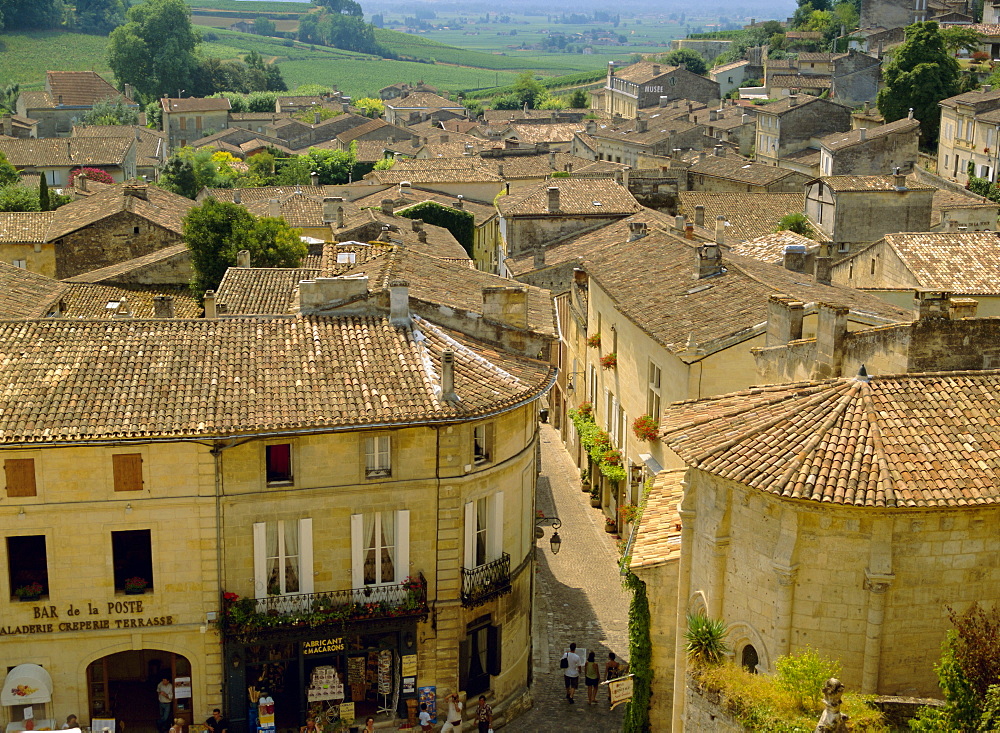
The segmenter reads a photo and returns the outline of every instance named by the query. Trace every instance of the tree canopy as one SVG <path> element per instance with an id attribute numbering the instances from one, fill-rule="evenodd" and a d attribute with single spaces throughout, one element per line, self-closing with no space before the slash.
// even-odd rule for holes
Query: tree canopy
<path id="1" fill-rule="evenodd" d="M 126 8 L 122 0 L 76 0 L 76 24 L 78 29 L 85 33 L 104 35 L 125 22 L 126 18 Z"/>
<path id="2" fill-rule="evenodd" d="M 126 105 L 121 97 L 103 99 L 94 104 L 92 108 L 84 113 L 80 120 L 83 125 L 137 125 L 139 121 L 138 109 Z"/>
<path id="3" fill-rule="evenodd" d="M 959 93 L 960 75 L 958 63 L 947 51 L 937 23 L 932 21 L 914 23 L 906 28 L 904 42 L 893 50 L 890 59 L 883 68 L 884 88 L 877 93 L 876 105 L 888 123 L 907 116 L 909 109 L 913 108 L 916 119 L 920 120 L 923 144 L 928 147 L 937 143 L 940 122 L 939 101 Z"/>
<path id="4" fill-rule="evenodd" d="M 708 70 L 706 62 L 701 55 L 691 49 L 683 48 L 679 48 L 667 54 L 664 60 L 668 64 L 675 66 L 685 65 L 687 70 L 693 73 L 701 75 L 705 74 Z"/>
<path id="5" fill-rule="evenodd" d="M 301 230 L 291 229 L 282 218 L 255 217 L 241 205 L 208 198 L 202 205 L 192 208 L 184 218 L 184 238 L 190 251 L 195 272 L 192 288 L 198 293 L 217 288 L 228 267 L 235 266 L 237 254 L 242 248 L 250 251 L 252 264 L 264 267 L 297 267 L 307 252 L 307 248 L 300 238 Z"/>

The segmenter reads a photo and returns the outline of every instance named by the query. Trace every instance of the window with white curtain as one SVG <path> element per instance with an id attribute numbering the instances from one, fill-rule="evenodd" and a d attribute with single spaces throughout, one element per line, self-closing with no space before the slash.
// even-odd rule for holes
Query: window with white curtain
<path id="1" fill-rule="evenodd" d="M 366 478 L 385 478 L 391 476 L 391 436 L 387 434 L 367 437 L 365 445 Z"/>
<path id="2" fill-rule="evenodd" d="M 409 575 L 409 510 L 399 510 L 351 515 L 352 550 L 352 586 L 356 588 L 371 585 L 384 585 L 400 583 Z"/>
<path id="3" fill-rule="evenodd" d="M 254 538 L 255 593 L 257 598 L 278 595 L 289 595 L 313 592 L 313 581 L 312 522 L 311 517 L 297 520 L 280 520 L 253 524 Z"/>
<path id="4" fill-rule="evenodd" d="M 503 492 L 496 493 L 465 503 L 465 547 L 463 567 L 470 569 L 498 560 L 503 552 Z"/>

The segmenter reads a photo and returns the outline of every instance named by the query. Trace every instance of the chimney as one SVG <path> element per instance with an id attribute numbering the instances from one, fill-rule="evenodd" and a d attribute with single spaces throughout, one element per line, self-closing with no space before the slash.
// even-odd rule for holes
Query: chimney
<path id="1" fill-rule="evenodd" d="M 460 210 L 464 210 L 464 196 L 459 193 L 454 207 Z"/>
<path id="2" fill-rule="evenodd" d="M 574 268 L 573 273 L 574 283 L 577 287 L 584 288 L 588 286 L 589 279 L 586 271 L 582 268 Z"/>
<path id="3" fill-rule="evenodd" d="M 12 116 L 10 113 L 5 113 L 2 118 L 2 129 L 0 131 L 4 136 L 13 137 Z"/>
<path id="4" fill-rule="evenodd" d="M 788 105 L 790 108 L 796 106 L 798 99 L 797 94 L 789 94 L 788 97 Z"/>
<path id="5" fill-rule="evenodd" d="M 982 92 L 983 94 L 987 94 L 991 92 L 992 86 L 988 84 L 984 84 L 983 86 L 982 84 Z"/>
<path id="6" fill-rule="evenodd" d="M 745 125 L 750 123 L 751 121 L 751 117 L 749 114 L 743 113 L 741 116 L 741 125 Z"/>
<path id="7" fill-rule="evenodd" d="M 113 318 L 131 318 L 132 314 L 126 298 L 122 297 L 119 301 L 118 307 L 115 310 Z"/>
<path id="8" fill-rule="evenodd" d="M 278 199 L 269 199 L 268 204 L 268 216 L 274 218 L 279 218 L 281 215 L 281 210 L 280 203 Z"/>
<path id="9" fill-rule="evenodd" d="M 172 296 L 158 295 L 154 297 L 154 318 L 174 318 L 174 305 Z"/>
<path id="10" fill-rule="evenodd" d="M 694 226 L 692 222 L 687 222 L 685 226 L 684 233 L 684 238 L 688 240 L 694 240 Z"/>
<path id="11" fill-rule="evenodd" d="M 848 317 L 849 309 L 845 307 L 829 305 L 824 303 L 818 303 L 818 311 L 816 335 L 816 377 L 820 379 L 841 376 L 844 340 L 848 330 Z"/>
<path id="12" fill-rule="evenodd" d="M 866 141 L 867 137 L 867 128 L 865 127 L 861 127 L 859 131 L 860 137 L 860 141 L 862 142 Z"/>
<path id="13" fill-rule="evenodd" d="M 595 120 L 591 119 L 586 121 L 585 130 L 587 134 L 595 134 L 597 131 L 597 124 Z"/>
<path id="14" fill-rule="evenodd" d="M 411 321 L 408 304 L 408 281 L 396 278 L 389 282 L 390 320 L 391 325 L 398 327 L 406 327 L 411 325 Z"/>
<path id="15" fill-rule="evenodd" d="M 132 101 L 132 86 L 129 84 L 124 84 L 124 97 Z"/>
<path id="16" fill-rule="evenodd" d="M 805 269 L 805 264 L 806 250 L 804 245 L 800 244 L 790 244 L 785 246 L 783 256 L 783 265 L 786 270 L 799 273 L 803 273 Z"/>
<path id="17" fill-rule="evenodd" d="M 863 114 L 866 115 L 869 113 L 870 109 L 870 103 L 869 101 L 865 101 L 863 107 Z"/>
<path id="18" fill-rule="evenodd" d="M 674 227 L 679 233 L 683 233 L 685 230 L 685 225 L 686 221 L 683 215 L 679 214 L 675 216 L 675 222 Z"/>
<path id="19" fill-rule="evenodd" d="M 411 219 L 411 225 L 412 231 L 417 232 L 421 230 L 423 226 L 423 220 L 419 219 Z"/>
<path id="20" fill-rule="evenodd" d="M 391 242 L 390 233 L 390 227 L 387 225 L 382 225 L 380 234 L 377 241 L 384 242 Z"/>
<path id="21" fill-rule="evenodd" d="M 320 177 L 318 173 L 314 171 L 310 173 L 311 185 L 315 187 L 320 187 Z"/>
<path id="22" fill-rule="evenodd" d="M 548 157 L 549 165 L 551 169 L 556 170 L 556 156 L 555 152 L 549 152 Z"/>
<path id="23" fill-rule="evenodd" d="M 718 114 L 716 110 L 710 110 L 709 113 L 709 121 L 717 121 L 718 117 Z"/>
<path id="24" fill-rule="evenodd" d="M 804 303 L 786 295 L 772 295 L 768 301 L 766 338 L 765 347 L 785 345 L 790 341 L 802 338 Z"/>
<path id="25" fill-rule="evenodd" d="M 615 65 L 613 61 L 609 61 L 608 64 L 608 76 L 612 78 L 615 74 Z"/>
<path id="26" fill-rule="evenodd" d="M 556 186 L 551 186 L 547 188 L 547 206 L 546 210 L 550 213 L 558 212 L 560 208 L 560 197 L 559 188 Z"/>
<path id="27" fill-rule="evenodd" d="M 444 349 L 441 354 L 441 400 L 445 402 L 458 402 L 459 399 L 454 389 L 454 351 L 450 349 Z"/>
<path id="28" fill-rule="evenodd" d="M 628 239 L 629 242 L 633 242 L 646 236 L 647 232 L 647 226 L 646 222 L 634 221 L 629 223 L 629 229 L 630 233 Z"/>
<path id="29" fill-rule="evenodd" d="M 701 163 L 706 159 L 707 155 L 704 151 L 699 151 L 698 154 L 697 163 Z"/>
<path id="30" fill-rule="evenodd" d="M 318 125 L 321 121 L 321 116 L 319 111 L 315 109 L 313 116 L 313 124 L 317 124 Z"/>
<path id="31" fill-rule="evenodd" d="M 87 187 L 87 183 L 88 179 L 85 175 L 79 175 L 74 181 L 81 191 L 86 192 L 88 191 Z"/>
<path id="32" fill-rule="evenodd" d="M 504 178 L 504 167 L 502 163 L 498 163 L 497 166 L 497 174 L 500 178 Z"/>
<path id="33" fill-rule="evenodd" d="M 345 113 L 349 113 L 349 103 L 342 103 L 341 108 L 342 106 L 342 112 Z"/>
<path id="34" fill-rule="evenodd" d="M 132 196 L 139 199 L 148 200 L 148 190 L 146 185 L 136 184 L 128 184 L 123 187 L 123 194 L 126 196 Z"/>
<path id="35" fill-rule="evenodd" d="M 943 317 L 948 317 L 950 307 L 949 304 L 951 293 L 947 291 L 937 291 L 922 289 L 915 289 L 914 303 L 920 320 L 928 318 Z"/>
<path id="36" fill-rule="evenodd" d="M 233 196 L 233 203 L 237 204 L 241 204 L 241 191 L 238 189 L 234 191 Z"/>
<path id="37" fill-rule="evenodd" d="M 895 190 L 900 191 L 904 191 L 908 190 L 906 184 L 906 176 L 900 172 L 900 168 L 896 167 L 894 170 L 894 180 Z"/>
<path id="38" fill-rule="evenodd" d="M 714 148 L 714 156 L 719 157 L 724 157 L 724 145 L 715 145 Z"/>
<path id="39" fill-rule="evenodd" d="M 217 319 L 216 301 L 216 294 L 214 290 L 206 290 L 203 297 L 204 313 L 204 318 L 209 319 Z"/>
<path id="40" fill-rule="evenodd" d="M 381 202 L 381 210 L 383 214 L 388 215 L 393 215 L 394 211 L 394 203 L 392 199 L 383 199 Z"/>
<path id="41" fill-rule="evenodd" d="M 719 275 L 723 273 L 721 247 L 713 243 L 709 243 L 698 247 L 698 265 L 697 278 L 701 279 Z"/>
<path id="42" fill-rule="evenodd" d="M 635 129 L 637 133 L 643 133 L 647 132 L 648 128 L 648 121 L 644 119 L 636 119 Z"/>
<path id="43" fill-rule="evenodd" d="M 498 321 L 512 327 L 523 329 L 527 328 L 528 318 L 528 292 L 525 286 L 500 286 L 496 287 L 486 287 L 482 288 L 483 306 L 483 318 Z"/>
<path id="44" fill-rule="evenodd" d="M 720 246 L 725 245 L 725 231 L 726 221 L 724 216 L 719 215 L 716 219 L 715 230 L 715 243 Z"/>
<path id="45" fill-rule="evenodd" d="M 704 205 L 695 205 L 694 220 L 695 226 L 700 227 L 705 227 L 705 209 Z"/>
<path id="46" fill-rule="evenodd" d="M 427 242 L 428 235 L 426 230 L 421 229 L 417 233 L 417 237 L 419 242 L 423 243 Z"/>
<path id="47" fill-rule="evenodd" d="M 660 95 L 659 98 L 658 106 L 661 108 L 667 107 L 669 103 L 670 99 L 668 95 Z"/>
<path id="48" fill-rule="evenodd" d="M 543 268 L 545 265 L 545 244 L 539 244 L 534 247 L 533 252 L 533 268 L 536 270 Z"/>
<path id="49" fill-rule="evenodd" d="M 244 249 L 237 252 L 237 268 L 249 268 L 251 264 L 250 254 L 249 250 Z"/>
<path id="50" fill-rule="evenodd" d="M 653 64 L 652 67 L 652 72 L 653 76 L 659 76 L 660 74 L 660 70 L 661 68 L 659 64 Z"/>
<path id="51" fill-rule="evenodd" d="M 978 305 L 978 301 L 970 298 L 951 298 L 949 302 L 949 315 L 952 320 L 957 320 L 963 318 L 972 318 L 976 317 Z"/>
<path id="52" fill-rule="evenodd" d="M 816 282 L 820 284 L 828 285 L 832 285 L 832 257 L 830 256 L 832 249 L 832 242 L 822 242 L 814 261 L 815 267 L 814 274 Z"/>

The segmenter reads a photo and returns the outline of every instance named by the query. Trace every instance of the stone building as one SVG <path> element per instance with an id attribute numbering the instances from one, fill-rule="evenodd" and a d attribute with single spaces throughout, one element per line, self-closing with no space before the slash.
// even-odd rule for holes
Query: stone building
<path id="1" fill-rule="evenodd" d="M 705 126 L 682 119 L 670 119 L 662 120 L 656 117 L 642 118 L 623 122 L 600 123 L 588 120 L 584 133 L 594 141 L 597 159 L 638 167 L 646 167 L 647 159 L 670 156 L 675 149 L 701 149 L 705 144 Z"/>
<path id="2" fill-rule="evenodd" d="M 683 66 L 677 67 L 648 62 L 641 62 L 618 69 L 613 62 L 609 64 L 605 87 L 601 90 L 602 94 L 593 98 L 603 104 L 602 111 L 612 116 L 617 114 L 627 118 L 635 118 L 641 109 L 659 106 L 661 98 L 694 100 L 707 103 L 720 99 L 719 83 L 686 70 Z"/>
<path id="3" fill-rule="evenodd" d="M 196 97 L 180 98 L 169 98 L 165 97 L 160 99 L 161 113 L 161 128 L 167 135 L 168 145 L 171 149 L 193 145 L 201 138 L 221 131 L 229 127 L 228 117 L 231 105 L 227 98 L 200 98 Z"/>
<path id="4" fill-rule="evenodd" d="M 219 319 L 210 293 L 206 319 L 10 321 L 0 334 L 4 381 L 12 398 L 4 416 L 7 516 L 4 520 L 7 596 L 1 648 L 9 664 L 40 663 L 51 677 L 55 707 L 34 707 L 36 722 L 77 712 L 83 724 L 126 715 L 131 728 L 153 727 L 158 710 L 146 680 L 166 676 L 190 694 L 177 697 L 171 714 L 191 724 L 215 706 L 225 709 L 233 731 L 250 730 L 248 687 L 274 697 L 278 729 L 297 727 L 308 711 L 317 668 L 323 668 L 360 718 L 382 708 L 398 720 L 418 685 L 491 697 L 500 722 L 517 711 L 529 676 L 538 400 L 554 379 L 555 368 L 536 358 L 552 340 L 554 317 L 546 293 L 500 280 L 477 295 L 476 314 L 453 311 L 446 327 L 420 316 L 440 309 L 411 310 L 407 284 L 396 277 L 369 292 L 367 277 L 316 279 L 299 285 L 295 314 Z M 461 291 L 463 269 L 455 267 L 450 284 L 437 271 L 434 286 Z M 23 707 L 4 707 L 4 723 L 20 722 Z M 40 374 L 59 373 L 58 388 Z"/>
<path id="5" fill-rule="evenodd" d="M 936 189 L 931 185 L 910 180 L 901 173 L 891 176 L 832 176 L 815 179 L 806 185 L 805 213 L 818 227 L 824 238 L 837 244 L 837 252 L 845 254 L 874 241 L 891 232 L 925 232 L 930 230 L 932 202 Z"/>
<path id="6" fill-rule="evenodd" d="M 385 121 L 391 124 L 403 125 L 425 121 L 432 117 L 439 118 L 443 112 L 455 117 L 468 117 L 468 111 L 461 103 L 453 102 L 437 94 L 426 92 L 405 92 L 400 96 L 385 100 Z"/>
<path id="7" fill-rule="evenodd" d="M 811 96 L 793 94 L 783 99 L 757 108 L 756 158 L 759 162 L 771 165 L 781 165 L 780 160 L 810 147 L 812 139 L 837 132 L 844 132 L 851 129 L 850 109 L 835 102 Z"/>
<path id="8" fill-rule="evenodd" d="M 749 66 L 749 61 L 745 60 L 740 60 L 711 69 L 709 73 L 709 78 L 718 83 L 719 87 L 720 97 L 725 98 L 729 93 L 743 85 L 745 81 L 749 80 L 747 73 Z"/>
<path id="9" fill-rule="evenodd" d="M 991 316 L 1000 315 L 1000 239 L 994 231 L 971 232 L 948 231 L 950 232 L 900 233 L 888 234 L 837 263 L 832 269 L 833 282 L 865 290 L 903 307 L 911 306 L 913 289 L 949 293 L 959 297 L 975 298 L 978 302 L 980 315 Z"/>
<path id="10" fill-rule="evenodd" d="M 0 138 L 0 151 L 15 168 L 26 173 L 44 174 L 50 187 L 68 187 L 72 171 L 86 167 L 99 169 L 109 174 L 117 183 L 135 178 L 137 174 L 137 144 L 134 136 L 124 137 L 95 137 L 62 139 L 52 138 L 28 139 Z"/>
<path id="11" fill-rule="evenodd" d="M 764 387 L 671 406 L 661 422 L 663 449 L 687 464 L 676 522 L 664 522 L 671 505 L 640 525 L 636 554 L 662 560 L 638 571 L 649 591 L 651 635 L 654 640 L 651 723 L 656 730 L 681 730 L 686 669 L 683 647 L 686 614 L 699 612 L 726 622 L 736 661 L 756 672 L 773 674 L 777 658 L 809 647 L 842 665 L 841 680 L 850 688 L 867 694 L 940 695 L 934 668 L 948 625 L 947 606 L 963 610 L 976 601 L 989 606 L 999 601 L 1000 574 L 994 562 L 1000 529 L 995 508 L 1000 480 L 991 462 L 968 460 L 969 451 L 986 450 L 1000 398 L 1000 377 L 993 371 L 849 377 Z M 663 546 L 679 531 L 679 557 L 664 556 Z"/>
<path id="12" fill-rule="evenodd" d="M 889 29 L 904 28 L 916 22 L 928 20 L 927 4 L 926 0 L 862 0 L 859 23 L 861 28 L 876 28 Z"/>
<path id="13" fill-rule="evenodd" d="M 157 180 L 161 166 L 165 163 L 168 156 L 166 134 L 161 131 L 154 130 L 141 126 L 98 125 L 74 126 L 71 137 L 111 137 L 134 138 L 136 142 L 136 159 L 135 176 L 151 182 Z"/>
<path id="14" fill-rule="evenodd" d="M 138 111 L 139 105 L 131 99 L 131 86 L 126 84 L 124 94 L 118 90 L 93 71 L 48 71 L 43 91 L 22 91 L 16 103 L 16 114 L 37 121 L 36 136 L 44 138 L 69 135 L 71 130 L 96 103 L 106 100 L 114 102 L 120 100 L 129 107 Z"/>
<path id="15" fill-rule="evenodd" d="M 919 150 L 919 122 L 911 117 L 873 128 L 862 127 L 848 132 L 831 134 L 820 140 L 820 170 L 822 176 L 843 175 L 882 175 L 897 168 L 907 173 L 917 165 Z"/>
<path id="16" fill-rule="evenodd" d="M 939 104 L 941 108 L 940 133 L 938 144 L 938 174 L 964 184 L 968 179 L 968 167 L 971 162 L 976 176 L 996 182 L 997 168 L 997 156 L 1000 146 L 997 131 L 1000 120 L 1000 89 L 995 90 L 989 85 L 984 85 L 979 89 L 942 100 Z"/>
<path id="17" fill-rule="evenodd" d="M 825 93 L 832 99 L 849 106 L 874 101 L 881 77 L 881 65 L 879 59 L 852 49 L 846 53 L 800 52 L 795 59 L 784 59 L 766 62 L 764 86 L 768 89 L 768 96 L 774 98 L 800 93 L 819 95 Z"/>

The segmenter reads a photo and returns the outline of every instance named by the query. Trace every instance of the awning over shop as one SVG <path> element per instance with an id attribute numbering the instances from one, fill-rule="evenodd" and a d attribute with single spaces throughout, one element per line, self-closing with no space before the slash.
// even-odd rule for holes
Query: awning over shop
<path id="1" fill-rule="evenodd" d="M 22 664 L 13 668 L 6 676 L 0 696 L 0 705 L 6 706 L 19 705 L 30 705 L 51 702 L 52 684 L 50 674 L 38 664 Z"/>
<path id="2" fill-rule="evenodd" d="M 663 470 L 662 466 L 649 454 L 639 454 L 639 458 L 643 461 L 650 473 L 650 474 L 655 476 Z"/>

